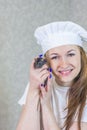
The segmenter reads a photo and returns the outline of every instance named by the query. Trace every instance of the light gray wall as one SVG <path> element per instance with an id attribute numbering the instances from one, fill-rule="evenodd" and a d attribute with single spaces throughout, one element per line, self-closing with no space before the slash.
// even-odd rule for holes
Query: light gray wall
<path id="1" fill-rule="evenodd" d="M 77 23 L 81 25 L 87 29 L 87 14 L 86 16 L 87 8 L 87 0 L 35 0 L 0 0 L 0 130 L 15 130 L 21 110 L 21 108 L 17 103 L 17 102 L 23 93 L 26 85 L 29 79 L 29 67 L 31 62 L 34 57 L 41 53 L 41 48 L 34 42 L 36 42 L 34 37 L 33 34 L 36 27 L 45 24 L 49 22 L 65 20 L 70 20 Z M 85 49 L 87 50 L 87 45 L 85 45 Z"/>

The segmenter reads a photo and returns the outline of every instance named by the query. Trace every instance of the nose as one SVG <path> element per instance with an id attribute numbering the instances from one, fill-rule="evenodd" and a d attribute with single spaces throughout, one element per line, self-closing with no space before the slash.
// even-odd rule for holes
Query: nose
<path id="1" fill-rule="evenodd" d="M 61 57 L 60 61 L 59 62 L 59 66 L 63 68 L 66 68 L 68 65 L 68 59 L 67 61 L 66 57 Z"/>

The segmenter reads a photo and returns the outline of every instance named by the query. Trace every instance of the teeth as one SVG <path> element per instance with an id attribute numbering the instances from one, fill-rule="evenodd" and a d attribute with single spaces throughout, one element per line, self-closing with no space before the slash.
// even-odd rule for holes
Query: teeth
<path id="1" fill-rule="evenodd" d="M 61 73 L 65 74 L 71 71 L 69 70 L 67 71 L 62 71 Z"/>
<path id="2" fill-rule="evenodd" d="M 65 73 L 70 71 L 71 70 L 67 70 L 63 71 L 59 71 L 62 73 Z"/>
<path id="3" fill-rule="evenodd" d="M 66 74 L 72 71 L 72 69 L 68 70 L 58 71 L 62 74 Z"/>

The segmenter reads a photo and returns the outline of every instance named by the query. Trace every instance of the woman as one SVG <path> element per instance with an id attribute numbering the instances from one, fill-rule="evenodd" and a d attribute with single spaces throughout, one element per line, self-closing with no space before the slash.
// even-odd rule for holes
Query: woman
<path id="1" fill-rule="evenodd" d="M 17 130 L 50 130 L 87 130 L 87 61 L 86 54 L 82 46 L 83 41 L 87 41 L 87 33 L 83 28 L 76 24 L 71 22 L 58 22 L 50 23 L 41 27 L 37 28 L 35 32 L 35 36 L 37 40 L 37 43 L 41 45 L 43 51 L 44 57 L 47 61 L 47 64 L 43 65 L 42 68 L 36 69 L 34 68 L 34 64 L 35 60 L 33 60 L 33 61 L 30 68 L 30 81 L 22 98 L 19 102 L 20 104 L 24 104 L 22 113 L 17 128 Z M 44 86 L 44 82 L 47 77 L 47 82 L 46 86 Z M 52 72 L 48 67 L 48 66 L 52 68 Z"/>

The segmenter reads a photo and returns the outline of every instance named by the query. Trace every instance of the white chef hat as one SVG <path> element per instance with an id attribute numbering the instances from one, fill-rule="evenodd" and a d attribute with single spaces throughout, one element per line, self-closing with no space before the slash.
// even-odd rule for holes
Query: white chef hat
<path id="1" fill-rule="evenodd" d="M 49 50 L 52 48 L 57 47 L 63 45 L 77 45 L 82 47 L 82 43 L 85 41 L 87 41 L 87 31 L 79 25 L 74 23 L 70 21 L 63 21 L 61 22 L 56 22 L 50 23 L 46 25 L 41 26 L 36 29 L 34 35 L 36 37 L 37 41 L 37 43 L 41 45 L 43 51 L 43 55 L 44 54 Z"/>

